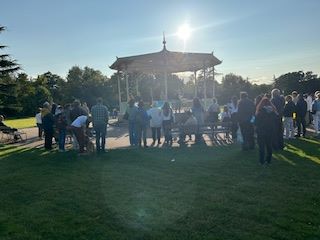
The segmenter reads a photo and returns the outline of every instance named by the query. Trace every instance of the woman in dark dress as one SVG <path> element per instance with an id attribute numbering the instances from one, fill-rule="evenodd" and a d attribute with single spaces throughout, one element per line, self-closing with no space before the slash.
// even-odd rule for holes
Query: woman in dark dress
<path id="1" fill-rule="evenodd" d="M 49 103 L 46 102 L 43 106 L 41 113 L 43 130 L 44 130 L 45 139 L 44 146 L 46 150 L 51 150 L 52 148 L 52 140 L 54 133 L 54 116 L 51 111 Z"/>
<path id="2" fill-rule="evenodd" d="M 270 164 L 272 155 L 272 140 L 276 130 L 276 121 L 278 117 L 277 111 L 275 107 L 268 98 L 264 97 L 257 106 L 256 111 L 256 116 L 255 120 L 257 136 L 257 140 L 259 148 L 259 160 L 261 165 Z"/>

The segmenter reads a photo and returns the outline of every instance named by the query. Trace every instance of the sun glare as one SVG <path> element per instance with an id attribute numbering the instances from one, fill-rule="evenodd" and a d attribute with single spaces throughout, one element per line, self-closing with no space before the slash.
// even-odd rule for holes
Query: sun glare
<path id="1" fill-rule="evenodd" d="M 191 33 L 191 29 L 189 25 L 188 24 L 184 24 L 180 26 L 177 33 L 177 36 L 181 39 L 185 41 L 186 40 L 190 37 Z"/>

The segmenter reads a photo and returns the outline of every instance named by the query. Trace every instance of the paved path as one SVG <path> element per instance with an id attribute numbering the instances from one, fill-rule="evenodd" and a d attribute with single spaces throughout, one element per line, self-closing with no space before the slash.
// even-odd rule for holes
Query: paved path
<path id="1" fill-rule="evenodd" d="M 106 145 L 107 145 L 107 149 L 111 149 L 128 148 L 130 147 L 129 141 L 128 130 L 126 125 L 122 125 L 118 126 L 116 124 L 108 125 Z M 32 128 L 20 129 L 27 134 L 27 140 L 22 142 L 15 143 L 14 145 L 35 148 L 42 148 L 44 144 L 44 140 L 40 140 L 38 137 L 38 129 L 35 127 Z M 224 134 L 219 134 L 215 137 L 210 136 L 203 134 L 203 140 L 204 138 L 203 144 L 207 146 L 218 146 L 232 144 L 231 140 L 226 140 L 223 135 Z M 148 134 L 147 143 L 149 147 L 152 142 L 151 134 L 151 130 L 148 128 Z M 189 147 L 196 143 L 193 141 L 188 141 L 185 146 Z M 179 147 L 180 145 L 175 141 L 174 142 L 172 147 Z M 310 134 L 314 134 L 314 130 L 308 128 L 308 132 L 310 132 Z M 162 143 L 161 145 L 156 145 L 153 147 L 163 147 Z M 174 140 L 178 139 L 178 136 L 173 136 Z M 67 149 L 70 145 L 67 140 Z M 162 137 L 162 142 L 165 140 Z"/>
<path id="2" fill-rule="evenodd" d="M 106 144 L 108 149 L 129 148 L 130 146 L 127 126 L 123 125 L 119 127 L 113 124 L 108 126 Z M 38 138 L 38 130 L 35 126 L 34 128 L 28 128 L 21 130 L 27 134 L 27 141 L 15 143 L 15 145 L 28 147 L 39 148 L 43 147 L 44 141 Z M 203 136 L 204 140 L 203 144 L 210 146 L 224 145 L 231 144 L 230 140 L 225 140 L 221 134 L 214 139 L 207 135 Z M 147 143 L 149 147 L 152 144 L 151 131 L 152 130 L 148 129 L 148 134 Z M 196 143 L 193 140 L 186 142 L 186 146 L 191 146 Z M 177 147 L 180 145 L 175 140 L 172 147 Z M 178 139 L 178 136 L 174 136 L 173 135 L 174 139 Z M 162 147 L 162 143 L 160 146 L 156 145 L 154 147 Z M 164 141 L 163 137 L 161 141 Z M 67 143 L 68 145 L 68 140 Z"/>

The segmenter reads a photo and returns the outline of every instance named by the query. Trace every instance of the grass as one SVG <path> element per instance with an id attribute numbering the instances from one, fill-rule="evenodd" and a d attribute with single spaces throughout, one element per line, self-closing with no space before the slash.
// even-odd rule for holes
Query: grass
<path id="1" fill-rule="evenodd" d="M 238 146 L 222 147 L 198 147 L 169 149 L 125 150 L 114 150 L 102 156 L 90 156 L 78 157 L 72 152 L 61 153 L 55 152 L 48 153 L 37 149 L 17 148 L 13 146 L 2 146 L 0 150 L 0 197 L 1 201 L 0 216 L 0 239 L 96 239 L 257 239 L 261 240 L 274 239 L 320 239 L 320 142 L 310 139 L 291 140 L 285 151 L 275 154 L 272 165 L 266 169 L 258 165 L 257 152 L 241 152 Z"/>
<path id="2" fill-rule="evenodd" d="M 19 129 L 24 128 L 28 128 L 36 126 L 36 122 L 34 117 L 31 117 L 27 118 L 15 119 L 9 120 L 5 120 L 4 123 L 9 126 L 13 128 L 17 128 Z"/>

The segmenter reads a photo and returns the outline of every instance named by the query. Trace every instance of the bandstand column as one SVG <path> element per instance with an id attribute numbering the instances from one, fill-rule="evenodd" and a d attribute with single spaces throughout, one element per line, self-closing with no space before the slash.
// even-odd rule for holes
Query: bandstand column
<path id="1" fill-rule="evenodd" d="M 127 71 L 125 72 L 126 82 L 126 88 L 127 102 L 130 100 L 129 97 L 129 75 Z"/>
<path id="2" fill-rule="evenodd" d="M 204 106 L 206 110 L 207 108 L 207 93 L 206 78 L 206 70 L 205 65 L 203 69 L 204 73 L 203 75 L 204 79 L 204 103 L 205 101 Z"/>
<path id="3" fill-rule="evenodd" d="M 215 98 L 215 87 L 216 89 L 215 82 L 215 69 L 213 65 L 212 70 L 213 84 L 213 90 L 212 88 L 213 92 L 213 96 L 212 94 L 213 98 Z"/>
<path id="4" fill-rule="evenodd" d="M 197 72 L 195 69 L 194 74 L 195 81 L 194 92 L 194 99 L 195 97 L 196 99 L 198 90 L 197 85 Z"/>
<path id="5" fill-rule="evenodd" d="M 168 99 L 168 87 L 167 83 L 168 81 L 167 70 L 165 70 L 164 75 L 165 73 L 164 77 L 165 85 L 165 101 L 169 100 Z"/>
<path id="6" fill-rule="evenodd" d="M 139 84 L 138 86 L 139 82 L 139 75 L 136 79 L 136 95 L 139 96 Z"/>
<path id="7" fill-rule="evenodd" d="M 121 103 L 121 92 L 120 77 L 120 73 L 119 70 L 117 75 L 118 87 L 118 95 L 119 105 L 119 109 L 120 111 Z"/>

